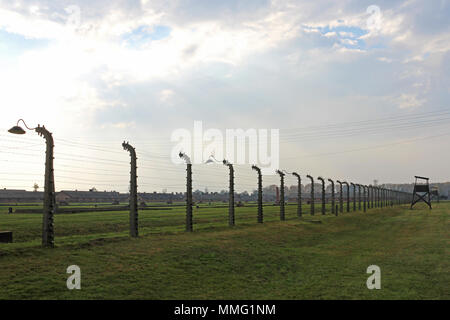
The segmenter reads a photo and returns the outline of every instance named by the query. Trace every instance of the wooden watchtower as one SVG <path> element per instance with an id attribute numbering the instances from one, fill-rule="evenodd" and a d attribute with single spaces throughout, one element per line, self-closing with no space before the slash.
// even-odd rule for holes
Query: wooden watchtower
<path id="1" fill-rule="evenodd" d="M 417 176 L 415 176 L 415 183 L 413 193 L 412 201 L 410 209 L 412 209 L 415 204 L 420 201 L 424 202 L 428 205 L 430 209 L 432 209 L 431 202 L 431 198 L 429 184 L 429 178 Z"/>

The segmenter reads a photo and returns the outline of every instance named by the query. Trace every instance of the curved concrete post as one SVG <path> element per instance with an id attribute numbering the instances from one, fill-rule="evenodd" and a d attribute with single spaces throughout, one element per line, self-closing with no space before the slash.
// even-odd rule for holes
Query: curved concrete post
<path id="1" fill-rule="evenodd" d="M 284 187 L 284 178 L 285 174 L 282 171 L 278 170 L 276 171 L 280 178 L 280 220 L 283 221 L 285 220 L 285 206 Z"/>
<path id="2" fill-rule="evenodd" d="M 259 223 L 263 223 L 263 214 L 262 195 L 262 178 L 261 169 L 255 165 L 253 165 L 252 168 L 253 171 L 254 169 L 257 173 L 258 177 L 258 203 L 257 222 Z"/>
<path id="3" fill-rule="evenodd" d="M 332 208 L 331 210 L 332 214 L 336 214 L 337 216 L 337 210 L 335 208 L 335 190 L 334 181 L 332 179 L 328 179 L 328 180 L 331 184 L 331 204 Z"/>
<path id="4" fill-rule="evenodd" d="M 325 190 L 325 180 L 321 177 L 316 178 L 322 182 L 322 214 L 323 215 L 327 214 L 326 213 L 326 202 L 325 195 L 326 197 Z"/>
<path id="5" fill-rule="evenodd" d="M 353 211 L 356 211 L 356 186 L 355 184 L 351 182 L 352 183 L 350 183 L 353 188 Z"/>
<path id="6" fill-rule="evenodd" d="M 186 179 L 187 183 L 186 184 L 186 229 L 187 232 L 192 232 L 193 230 L 193 213 L 192 208 L 193 204 L 192 197 L 192 164 L 190 158 L 185 154 L 180 152 L 178 156 L 184 160 L 185 160 L 187 166 L 186 170 L 187 174 Z"/>
<path id="7" fill-rule="evenodd" d="M 130 230 L 130 237 L 138 237 L 138 215 L 137 182 L 137 158 L 135 148 L 131 146 L 127 141 L 127 143 L 123 142 L 122 145 L 123 149 L 129 152 L 131 160 L 130 181 L 130 193 L 129 206 L 130 214 L 129 212 Z"/>
<path id="8" fill-rule="evenodd" d="M 338 182 L 340 186 L 340 196 L 339 200 L 340 204 L 340 212 L 343 213 L 343 187 L 342 189 L 343 182 L 342 182 L 338 180 L 336 180 L 337 184 Z"/>
<path id="9" fill-rule="evenodd" d="M 314 197 L 314 180 L 312 176 L 308 175 L 307 176 L 311 181 L 311 208 L 310 206 L 311 210 L 311 215 L 314 215 L 315 213 L 314 202 L 315 204 Z"/>
<path id="10" fill-rule="evenodd" d="M 295 172 L 291 173 L 298 178 L 298 189 L 297 202 L 298 200 L 297 213 L 298 217 L 301 217 L 302 215 L 302 207 L 301 190 L 301 178 L 299 174 Z"/>
<path id="11" fill-rule="evenodd" d="M 350 187 L 348 183 L 344 181 L 345 182 L 341 182 L 346 185 L 347 189 L 346 187 L 347 191 L 347 202 L 346 200 L 347 204 L 346 208 L 347 210 L 345 211 L 350 212 L 350 194 L 349 187 Z"/>
<path id="12" fill-rule="evenodd" d="M 369 191 L 369 187 L 367 186 L 362 185 L 363 189 L 363 211 L 366 212 L 366 205 L 367 199 L 366 194 L 367 194 L 368 196 Z M 366 193 L 366 189 L 367 189 L 367 193 Z"/>
<path id="13" fill-rule="evenodd" d="M 361 208 L 361 188 L 363 187 L 365 187 L 359 184 L 357 184 L 358 188 L 358 209 L 360 212 Z M 362 191 L 365 192 L 365 190 Z"/>
<path id="14" fill-rule="evenodd" d="M 56 211 L 55 186 L 54 173 L 54 142 L 52 134 L 43 125 L 42 127 L 38 126 L 34 130 L 45 139 L 46 145 L 45 177 L 44 190 L 43 222 L 42 237 L 42 246 L 47 247 L 54 247 L 54 215 Z"/>
<path id="15" fill-rule="evenodd" d="M 234 170 L 233 165 L 226 160 L 223 160 L 223 164 L 227 166 L 228 166 L 229 170 L 229 226 L 234 226 L 235 224 L 235 217 L 234 196 Z"/>

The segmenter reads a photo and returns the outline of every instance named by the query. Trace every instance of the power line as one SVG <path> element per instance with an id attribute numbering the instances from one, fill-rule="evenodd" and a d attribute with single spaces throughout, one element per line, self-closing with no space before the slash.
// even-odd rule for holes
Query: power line
<path id="1" fill-rule="evenodd" d="M 407 140 L 399 142 L 378 145 L 356 149 L 347 150 L 334 152 L 325 153 L 321 153 L 309 155 L 300 156 L 296 157 L 285 157 L 282 159 L 302 158 L 311 157 L 315 157 L 333 155 L 360 151 L 369 150 L 391 146 L 409 143 L 422 140 L 445 136 L 450 135 L 450 133 L 445 133 L 443 134 L 442 134 L 430 136 L 414 139 Z"/>

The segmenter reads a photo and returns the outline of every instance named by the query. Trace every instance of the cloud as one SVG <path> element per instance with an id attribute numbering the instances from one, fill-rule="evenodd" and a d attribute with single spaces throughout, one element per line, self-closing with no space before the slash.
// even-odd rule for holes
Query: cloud
<path id="1" fill-rule="evenodd" d="M 381 57 L 377 58 L 378 60 L 383 62 L 390 63 L 394 60 L 391 59 L 386 57 Z"/>
<path id="2" fill-rule="evenodd" d="M 166 104 L 170 104 L 172 99 L 174 95 L 175 94 L 173 90 L 167 89 L 165 89 L 160 92 L 160 101 Z"/>
<path id="3" fill-rule="evenodd" d="M 337 33 L 333 31 L 334 32 L 328 32 L 324 34 L 324 36 L 329 38 L 334 37 L 338 34 Z"/>
<path id="4" fill-rule="evenodd" d="M 417 1 L 382 1 L 378 3 L 382 16 L 379 28 L 368 28 L 367 22 L 370 15 L 360 1 L 237 1 L 192 1 L 106 1 L 72 1 L 80 10 L 79 22 L 65 1 L 0 1 L 0 37 L 8 45 L 0 45 L 0 85 L 2 89 L 0 104 L 9 107 L 9 111 L 0 121 L 5 127 L 22 115 L 35 119 L 43 119 L 61 135 L 71 135 L 75 126 L 85 135 L 102 127 L 109 134 L 117 131 L 149 137 L 151 133 L 165 133 L 173 128 L 190 125 L 194 118 L 200 117 L 208 126 L 282 128 L 369 117 L 376 118 L 400 108 L 406 112 L 416 109 L 428 110 L 448 106 L 449 96 L 450 35 L 448 22 L 449 10 L 447 3 L 432 3 Z M 335 144 L 323 143 L 307 146 L 298 141 L 300 148 L 332 148 Z"/>
<path id="5" fill-rule="evenodd" d="M 422 106 L 426 101 L 426 99 L 420 99 L 414 94 L 402 94 L 396 99 L 397 105 L 398 103 L 399 108 L 403 109 L 408 108 L 414 108 Z"/>
<path id="6" fill-rule="evenodd" d="M 120 129 L 125 129 L 133 127 L 136 125 L 134 121 L 129 121 L 131 122 L 123 122 L 111 123 L 107 125 L 102 125 L 102 128 L 111 127 L 111 128 Z"/>

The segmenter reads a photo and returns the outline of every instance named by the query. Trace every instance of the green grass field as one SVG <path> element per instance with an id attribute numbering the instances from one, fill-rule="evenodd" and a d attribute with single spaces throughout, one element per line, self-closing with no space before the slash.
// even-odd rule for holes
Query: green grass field
<path id="1" fill-rule="evenodd" d="M 0 244 L 0 299 L 325 299 L 449 299 L 450 269 L 448 245 L 450 202 L 440 202 L 430 211 L 421 205 L 411 211 L 407 206 L 343 213 L 337 217 L 330 214 L 322 217 L 317 206 L 315 216 L 309 216 L 309 207 L 305 206 L 303 219 L 296 218 L 296 205 L 286 206 L 286 221 L 279 221 L 279 207 L 264 206 L 265 224 L 256 224 L 256 207 L 236 207 L 236 227 L 230 228 L 227 224 L 227 208 L 194 208 L 194 233 L 184 233 L 184 207 L 163 211 L 144 210 L 139 213 L 140 237 L 136 239 L 128 238 L 128 213 L 124 211 L 60 214 L 55 216 L 55 249 L 40 249 L 41 214 L 6 214 L 7 208 L 0 207 L 0 230 L 14 231 L 14 244 Z M 367 267 L 374 264 L 381 268 L 381 290 L 367 290 Z M 81 268 L 81 290 L 68 290 L 66 268 L 74 264 Z M 322 223 L 311 223 L 312 219 Z"/>

